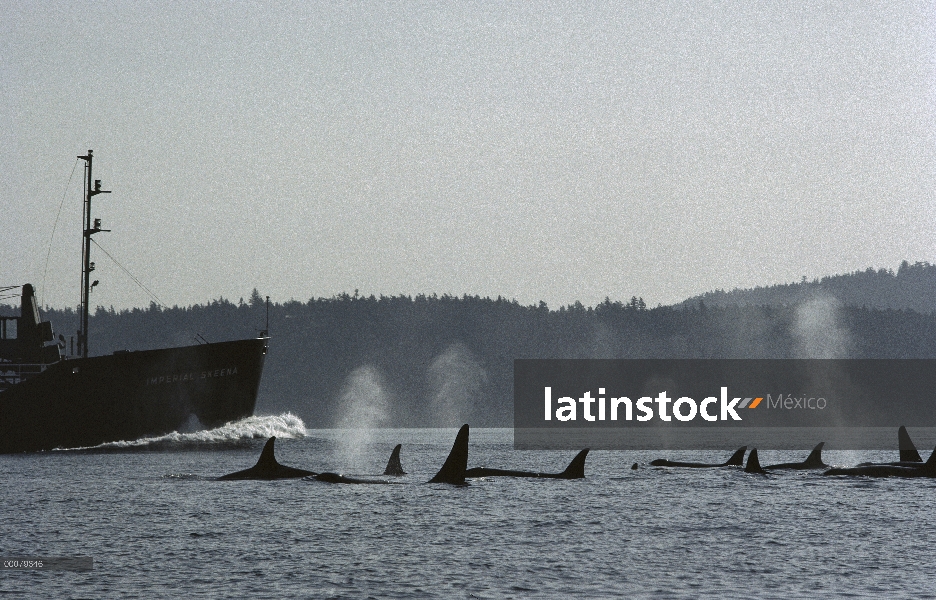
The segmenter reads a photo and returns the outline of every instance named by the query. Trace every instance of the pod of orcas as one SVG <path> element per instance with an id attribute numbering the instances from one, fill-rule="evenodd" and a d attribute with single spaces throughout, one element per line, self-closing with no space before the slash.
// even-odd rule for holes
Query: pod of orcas
<path id="1" fill-rule="evenodd" d="M 821 452 L 825 442 L 819 443 L 802 462 L 777 464 L 761 466 L 756 448 L 751 450 L 744 468 L 746 473 L 766 474 L 772 471 L 783 470 L 827 469 L 821 475 L 830 476 L 898 477 L 912 478 L 923 477 L 936 479 L 936 448 L 927 461 L 923 462 L 909 435 L 904 426 L 899 426 L 898 434 L 899 461 L 887 463 L 862 463 L 854 467 L 846 468 L 830 468 L 822 459 Z M 658 459 L 651 462 L 651 466 L 676 467 L 707 468 L 742 466 L 746 447 L 741 447 L 726 462 L 713 464 L 701 463 L 687 463 Z"/>
<path id="2" fill-rule="evenodd" d="M 743 467 L 746 473 L 766 474 L 772 471 L 787 470 L 827 469 L 822 475 L 878 477 L 936 478 L 936 449 L 924 463 L 903 425 L 898 430 L 899 461 L 887 463 L 864 463 L 848 468 L 831 468 L 823 462 L 821 454 L 824 442 L 817 444 L 803 462 L 785 463 L 761 466 L 756 448 L 751 450 L 746 465 L 743 460 L 747 447 L 738 448 L 724 463 L 683 462 L 658 459 L 649 462 L 654 467 L 701 468 Z M 427 482 L 461 485 L 471 478 L 505 477 L 564 479 L 581 479 L 585 477 L 584 466 L 589 449 L 581 450 L 561 473 L 550 473 L 482 467 L 467 468 L 468 455 L 469 427 L 466 423 L 459 429 L 451 451 L 437 474 Z M 276 460 L 274 452 L 275 437 L 270 437 L 266 443 L 257 462 L 253 467 L 219 477 L 218 480 L 267 480 L 301 478 L 336 484 L 393 484 L 393 480 L 354 478 L 331 472 L 316 472 L 282 465 Z M 383 476 L 396 476 L 405 475 L 400 458 L 401 445 L 397 444 L 391 454 Z M 639 466 L 635 463 L 631 468 L 636 470 Z"/>
<path id="3" fill-rule="evenodd" d="M 466 479 L 486 477 L 523 477 L 561 479 L 584 479 L 584 466 L 588 448 L 579 452 L 564 471 L 557 473 L 544 473 L 527 471 L 479 467 L 467 469 L 469 437 L 469 425 L 460 427 L 451 451 L 439 471 L 428 483 L 443 483 L 457 485 L 466 484 Z M 274 452 L 275 436 L 268 439 L 257 462 L 253 467 L 219 477 L 218 480 L 266 480 L 300 478 L 306 478 L 328 483 L 345 484 L 393 484 L 392 480 L 354 478 L 331 472 L 319 473 L 282 465 L 276 460 Z M 398 444 L 393 450 L 384 473 L 385 476 L 405 475 L 400 459 L 401 445 Z"/>

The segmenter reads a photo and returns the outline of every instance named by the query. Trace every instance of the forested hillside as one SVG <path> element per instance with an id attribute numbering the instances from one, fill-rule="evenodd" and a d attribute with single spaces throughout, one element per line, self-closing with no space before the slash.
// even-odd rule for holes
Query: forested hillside
<path id="1" fill-rule="evenodd" d="M 925 262 L 909 263 L 904 260 L 896 272 L 888 269 L 868 269 L 843 275 L 828 276 L 807 281 L 805 277 L 798 283 L 783 284 L 749 289 L 736 289 L 728 292 L 721 290 L 712 291 L 683 301 L 682 306 L 695 306 L 701 300 L 708 306 L 747 305 L 787 306 L 799 304 L 817 298 L 834 299 L 844 306 L 863 306 L 885 309 L 907 309 L 927 313 L 936 310 L 936 266 Z"/>

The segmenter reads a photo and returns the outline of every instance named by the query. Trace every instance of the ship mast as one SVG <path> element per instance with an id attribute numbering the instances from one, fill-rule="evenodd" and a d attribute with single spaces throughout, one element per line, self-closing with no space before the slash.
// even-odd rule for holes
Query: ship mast
<path id="1" fill-rule="evenodd" d="M 110 191 L 101 190 L 101 180 L 92 180 L 92 167 L 93 151 L 89 149 L 87 155 L 76 157 L 85 160 L 85 179 L 87 188 L 84 200 L 83 219 L 82 272 L 82 291 L 80 311 L 81 315 L 81 322 L 78 337 L 79 355 L 83 358 L 88 358 L 88 334 L 90 294 L 91 288 L 98 284 L 97 280 L 90 282 L 90 274 L 95 268 L 94 263 L 90 261 L 90 255 L 92 235 L 99 232 L 108 230 L 101 229 L 101 219 L 94 219 L 92 228 L 91 211 L 91 200 L 93 196 L 103 193 L 110 193 Z"/>

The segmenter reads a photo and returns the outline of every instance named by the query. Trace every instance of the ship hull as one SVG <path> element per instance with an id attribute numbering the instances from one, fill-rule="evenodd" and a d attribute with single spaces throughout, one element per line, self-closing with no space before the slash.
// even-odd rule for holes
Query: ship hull
<path id="1" fill-rule="evenodd" d="M 42 372 L 0 393 L 0 453 L 8 453 L 94 446 L 104 443 L 160 435 L 178 430 L 194 415 L 203 426 L 209 429 L 253 414 L 267 347 L 267 339 L 252 339 L 167 349 L 116 353 L 111 355 L 58 361 Z"/>

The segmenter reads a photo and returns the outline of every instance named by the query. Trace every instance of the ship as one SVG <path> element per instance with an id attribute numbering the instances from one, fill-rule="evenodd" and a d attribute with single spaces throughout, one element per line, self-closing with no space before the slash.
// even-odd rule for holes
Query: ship
<path id="1" fill-rule="evenodd" d="M 41 320 L 34 288 L 30 283 L 5 289 L 21 288 L 19 316 L 0 316 L 0 454 L 92 447 L 107 443 L 162 435 L 194 425 L 209 429 L 250 416 L 254 410 L 269 342 L 268 327 L 255 338 L 198 344 L 189 346 L 135 351 L 120 350 L 109 354 L 90 356 L 88 344 L 90 290 L 99 282 L 90 279 L 95 264 L 90 260 L 92 235 L 102 231 L 100 219 L 91 219 L 91 198 L 102 193 L 100 180 L 92 180 L 92 150 L 79 158 L 85 161 L 80 327 L 77 333 L 78 350 L 67 354 L 64 336 L 55 336 L 50 322 Z"/>

